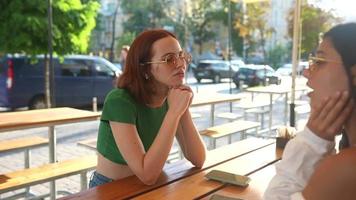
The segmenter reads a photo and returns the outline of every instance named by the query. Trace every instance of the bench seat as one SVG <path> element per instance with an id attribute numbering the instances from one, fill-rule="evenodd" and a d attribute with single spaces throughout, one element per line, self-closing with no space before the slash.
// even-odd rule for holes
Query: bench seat
<path id="1" fill-rule="evenodd" d="M 243 118 L 243 115 L 238 114 L 229 112 L 224 112 L 226 113 L 221 113 L 217 114 L 217 117 L 220 118 L 229 120 L 231 122 L 235 120 L 237 120 Z"/>
<path id="2" fill-rule="evenodd" d="M 6 152 L 22 150 L 27 149 L 44 146 L 48 144 L 48 139 L 36 136 L 32 137 L 29 137 L 25 138 L 15 139 L 0 141 L 0 153 L 6 153 Z"/>
<path id="3" fill-rule="evenodd" d="M 91 156 L 88 156 L 59 162 L 46 164 L 41 166 L 7 173 L 8 174 L 0 174 L 0 194 L 11 191 L 50 181 L 68 176 L 77 174 L 81 174 L 82 189 L 87 189 L 87 183 L 86 172 L 95 168 L 97 164 L 97 158 L 96 154 Z"/>
<path id="4" fill-rule="evenodd" d="M 248 130 L 252 129 L 256 129 L 256 133 L 258 131 L 257 130 L 260 125 L 258 122 L 247 121 L 243 120 L 239 120 L 237 121 L 236 121 L 220 125 L 212 127 L 209 128 L 202 131 L 200 131 L 200 134 L 211 139 L 213 143 L 212 146 L 214 149 L 216 146 L 216 139 L 223 137 L 228 136 L 228 141 L 230 145 L 231 142 L 231 136 L 233 133 L 242 132 L 242 136 L 245 137 L 245 132 Z"/>

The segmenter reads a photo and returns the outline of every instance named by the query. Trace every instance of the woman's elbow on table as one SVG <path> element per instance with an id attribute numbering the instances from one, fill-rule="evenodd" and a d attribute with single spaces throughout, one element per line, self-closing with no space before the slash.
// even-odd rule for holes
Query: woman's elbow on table
<path id="1" fill-rule="evenodd" d="M 138 177 L 141 181 L 143 184 L 148 185 L 154 185 L 157 181 L 159 177 L 160 176 L 155 177 L 157 176 L 149 175 L 148 173 L 148 175 L 140 177 Z"/>
<path id="2" fill-rule="evenodd" d="M 194 166 L 198 168 L 202 168 L 205 162 L 206 156 L 204 153 L 203 155 L 196 159 L 191 160 L 191 162 Z"/>

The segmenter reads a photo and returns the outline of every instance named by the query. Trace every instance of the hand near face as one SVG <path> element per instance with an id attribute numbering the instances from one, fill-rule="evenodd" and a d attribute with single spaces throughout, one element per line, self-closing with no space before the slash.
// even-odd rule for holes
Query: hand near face
<path id="1" fill-rule="evenodd" d="M 341 132 L 342 127 L 347 119 L 351 112 L 353 107 L 353 101 L 349 97 L 349 93 L 345 91 L 346 92 L 337 92 L 336 94 L 329 97 L 323 100 L 321 104 L 313 107 L 307 125 L 308 128 L 318 136 L 327 140 L 333 141 L 335 136 Z"/>
<path id="2" fill-rule="evenodd" d="M 178 87 L 172 88 L 169 90 L 168 97 L 167 96 L 168 101 L 169 109 L 176 113 L 180 116 L 186 111 L 191 103 L 192 98 L 193 94 L 189 87 L 187 86 L 180 86 Z"/>

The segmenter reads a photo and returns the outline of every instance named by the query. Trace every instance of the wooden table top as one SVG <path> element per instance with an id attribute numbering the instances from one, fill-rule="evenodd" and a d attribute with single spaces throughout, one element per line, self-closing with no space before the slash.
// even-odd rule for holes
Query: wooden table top
<path id="1" fill-rule="evenodd" d="M 264 93 L 281 94 L 289 92 L 291 92 L 291 87 L 292 86 L 288 87 L 277 85 L 270 85 L 268 86 L 263 86 L 247 88 L 246 90 L 247 92 Z M 306 86 L 297 86 L 295 89 L 295 91 L 299 91 L 308 90 L 308 87 Z"/>
<path id="2" fill-rule="evenodd" d="M 215 181 L 207 180 L 204 176 L 213 169 L 220 170 L 242 175 L 249 175 L 261 169 L 266 166 L 273 164 L 281 158 L 282 151 L 276 149 L 274 145 L 270 145 L 252 152 L 240 157 L 234 159 L 225 163 L 220 164 L 213 168 L 207 169 L 196 174 L 187 177 L 175 182 L 149 192 L 138 196 L 132 199 L 144 200 L 167 199 L 173 200 L 188 199 L 198 199 L 227 186 L 229 184 L 225 184 Z"/>
<path id="3" fill-rule="evenodd" d="M 231 94 L 213 93 L 197 93 L 199 94 L 195 94 L 191 107 L 198 106 L 200 106 L 212 104 L 229 102 L 238 101 L 245 97 L 247 95 L 241 94 Z"/>
<path id="4" fill-rule="evenodd" d="M 4 113 L 0 113 L 0 132 L 2 132 L 14 130 L 18 130 L 28 128 L 48 126 L 68 123 L 99 119 L 100 113 L 72 108 L 66 107 L 62 107 L 60 108 L 55 108 L 34 110 L 13 112 Z"/>
<path id="5" fill-rule="evenodd" d="M 164 167 L 163 172 L 157 183 L 151 186 L 148 186 L 141 183 L 136 176 L 132 176 L 106 184 L 72 195 L 62 198 L 65 199 L 98 199 L 125 199 L 147 194 L 158 191 L 162 188 L 168 188 L 175 187 L 175 183 L 185 180 L 189 180 L 189 177 L 202 176 L 213 168 L 224 166 L 222 164 L 231 162 L 232 164 L 225 165 L 233 169 L 238 169 L 237 173 L 246 174 L 257 169 L 262 166 L 274 161 L 281 156 L 275 151 L 275 144 L 273 140 L 268 140 L 251 138 L 218 148 L 208 152 L 206 161 L 202 169 L 194 168 L 190 162 L 183 160 L 170 164 L 168 164 Z M 246 165 L 241 163 L 255 163 Z M 208 183 L 215 185 L 221 183 Z M 267 154 L 262 152 L 268 152 Z"/>

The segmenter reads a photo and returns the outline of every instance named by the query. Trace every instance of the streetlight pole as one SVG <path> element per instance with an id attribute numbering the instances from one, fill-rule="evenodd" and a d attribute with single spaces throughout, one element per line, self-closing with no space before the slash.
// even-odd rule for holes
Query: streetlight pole
<path id="1" fill-rule="evenodd" d="M 232 20 L 231 11 L 231 0 L 229 0 L 228 3 L 228 35 L 227 52 L 227 56 L 229 64 L 229 71 L 230 77 L 232 74 L 231 57 L 231 39 L 232 41 L 231 32 L 231 24 Z M 229 80 L 229 93 L 232 94 L 232 76 Z M 230 103 L 230 112 L 232 112 L 232 103 Z"/>
<path id="2" fill-rule="evenodd" d="M 299 53 L 298 53 L 300 41 L 299 39 L 300 37 L 300 14 L 301 0 L 295 0 L 294 20 L 293 29 L 293 39 L 292 64 L 293 64 L 292 71 L 292 82 L 291 95 L 290 114 L 290 126 L 294 127 L 295 125 L 295 110 L 294 112 L 295 104 L 294 102 L 295 98 L 295 87 L 296 71 L 297 67 L 299 64 Z"/>

